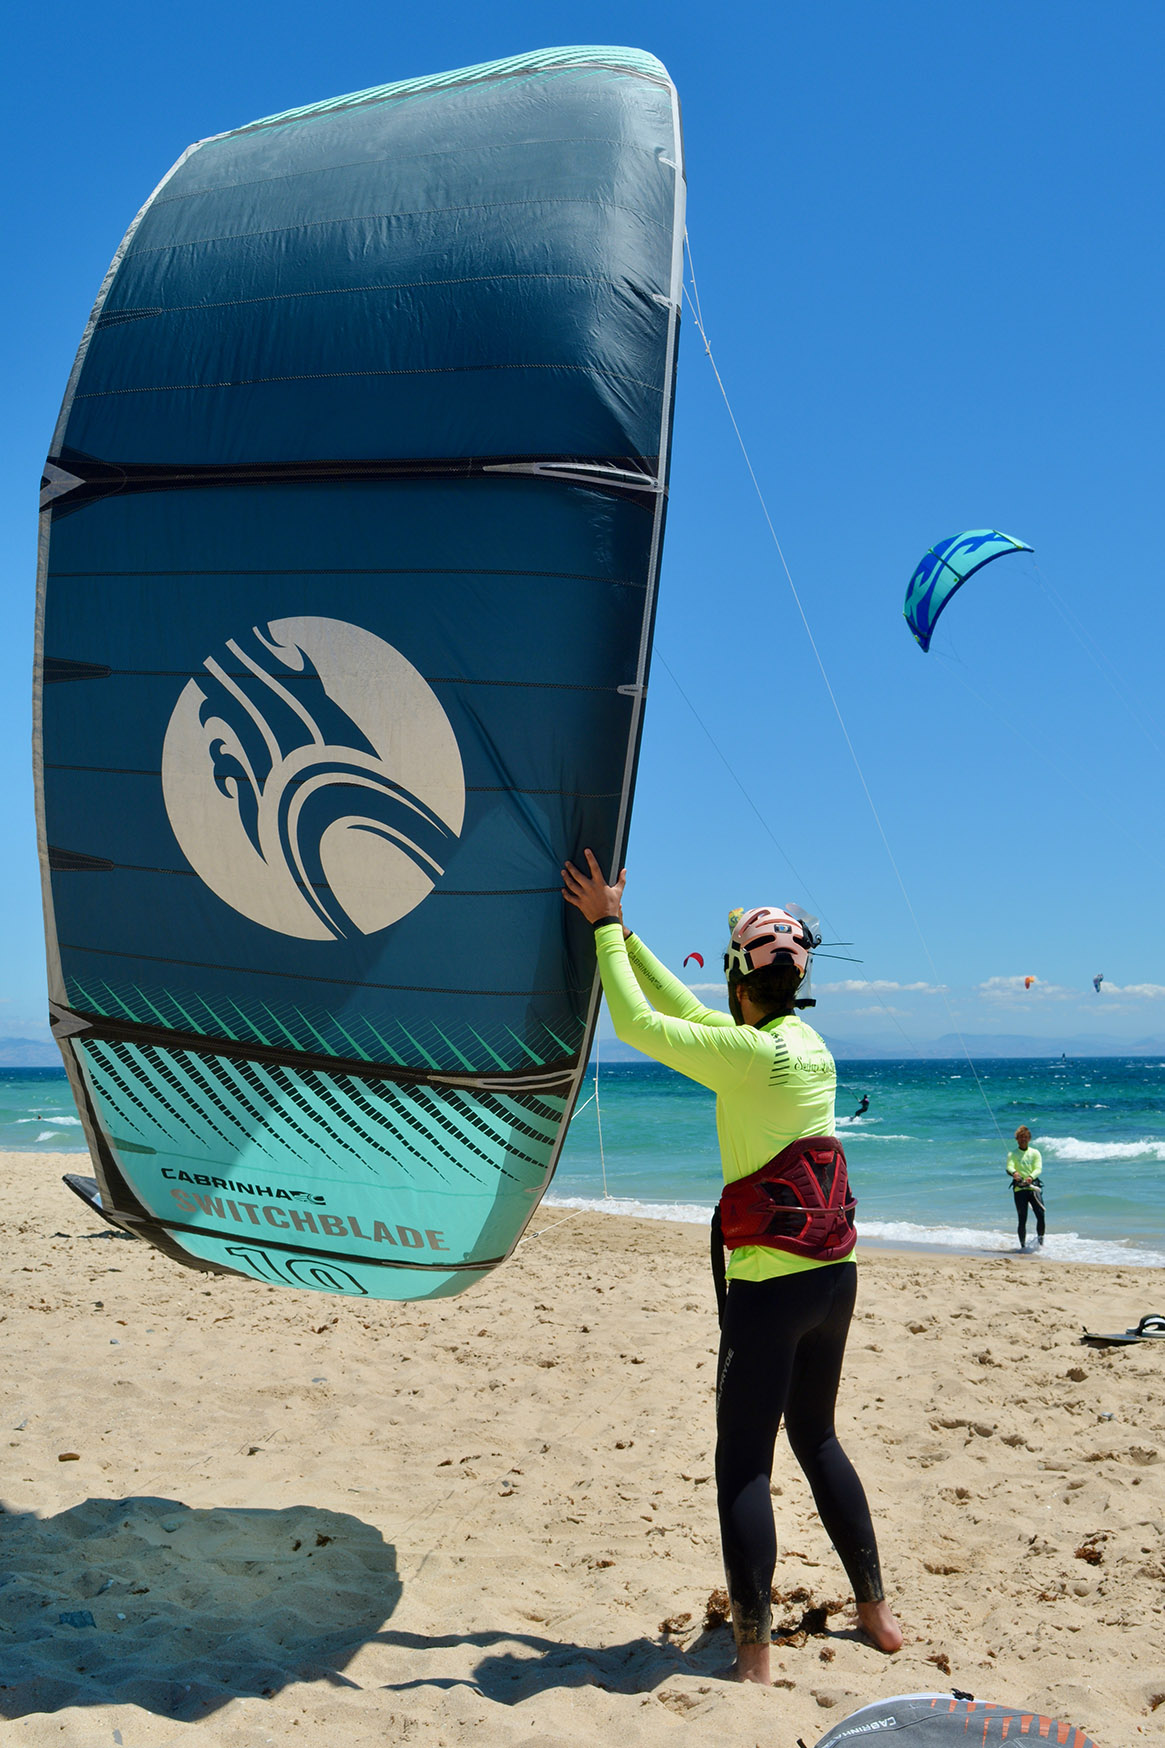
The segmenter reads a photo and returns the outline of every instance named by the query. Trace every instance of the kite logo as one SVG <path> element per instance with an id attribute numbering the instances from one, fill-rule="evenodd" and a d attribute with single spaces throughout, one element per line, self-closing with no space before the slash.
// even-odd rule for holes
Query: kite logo
<path id="1" fill-rule="evenodd" d="M 162 754 L 162 789 L 170 824 L 190 866 L 219 898 L 249 920 L 282 934 L 314 941 L 380 932 L 421 904 L 441 875 L 464 820 L 465 784 L 457 740 L 438 698 L 419 672 L 393 647 L 367 630 L 339 620 L 307 616 L 271 621 L 226 644 L 182 690 L 169 721 Z"/>

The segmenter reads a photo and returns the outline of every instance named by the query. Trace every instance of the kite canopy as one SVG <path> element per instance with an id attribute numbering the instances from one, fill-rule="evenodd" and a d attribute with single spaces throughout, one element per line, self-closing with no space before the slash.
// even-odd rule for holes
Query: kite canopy
<path id="1" fill-rule="evenodd" d="M 1083 1730 L 1020 1706 L 979 1701 L 956 1692 L 901 1695 L 867 1705 L 836 1724 L 818 1742 L 815 1748 L 858 1748 L 896 1738 L 914 1748 L 969 1748 L 997 1748 L 1023 1741 L 1054 1743 L 1064 1748 L 1096 1748 Z"/>
<path id="2" fill-rule="evenodd" d="M 995 559 L 1013 552 L 1032 552 L 1032 547 L 1004 533 L 989 529 L 967 531 L 942 540 L 930 548 L 913 573 L 907 588 L 904 613 L 913 635 L 923 651 L 927 651 L 938 619 L 947 603 L 969 577 Z"/>
<path id="3" fill-rule="evenodd" d="M 678 97 L 660 62 L 628 48 L 559 48 L 355 94 L 253 123 L 190 148 L 122 240 L 81 345 L 45 471 L 38 612 L 36 769 L 51 1011 L 96 1168 L 100 1211 L 191 1266 L 321 1291 L 402 1300 L 460 1292 L 509 1254 L 550 1181 L 586 1060 L 599 995 L 591 930 L 561 902 L 560 863 L 582 842 L 618 869 L 626 846 L 660 564 L 681 286 L 684 193 Z"/>

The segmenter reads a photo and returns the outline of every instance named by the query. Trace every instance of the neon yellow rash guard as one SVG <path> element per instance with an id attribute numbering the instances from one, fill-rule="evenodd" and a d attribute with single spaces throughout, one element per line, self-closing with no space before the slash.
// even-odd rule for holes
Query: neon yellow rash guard
<path id="1" fill-rule="evenodd" d="M 729 1014 L 703 1006 L 681 981 L 666 969 L 633 934 L 625 942 L 620 924 L 607 922 L 595 930 L 599 969 L 615 1033 L 620 1039 L 716 1093 L 716 1121 L 725 1183 L 732 1182 L 759 1169 L 793 1140 L 833 1134 L 836 1073 L 833 1059 L 820 1036 L 796 1015 L 781 1016 L 760 1027 L 738 1026 Z M 730 1254 L 728 1279 L 757 1281 L 838 1264 L 813 1260 L 764 1246 L 742 1246 Z"/>
<path id="2" fill-rule="evenodd" d="M 1013 1150 L 1008 1153 L 1006 1169 L 1013 1179 L 1013 1189 L 1027 1188 L 1032 1180 L 1040 1177 L 1042 1169 L 1042 1157 L 1038 1149 L 1031 1147 L 1023 1151 Z"/>

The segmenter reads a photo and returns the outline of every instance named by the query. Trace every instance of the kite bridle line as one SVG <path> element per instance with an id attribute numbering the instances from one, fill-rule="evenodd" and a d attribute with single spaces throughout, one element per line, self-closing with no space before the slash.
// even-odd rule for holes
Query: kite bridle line
<path id="1" fill-rule="evenodd" d="M 798 884 L 799 889 L 810 902 L 819 916 L 833 930 L 832 925 L 821 902 L 812 891 L 810 885 L 798 871 L 753 797 L 715 738 L 710 728 L 684 689 L 658 645 L 655 654 L 727 771 L 755 815 L 762 828 L 786 863 Z M 871 994 L 900 1033 L 912 1054 L 921 1058 L 921 1050 L 902 1025 L 898 1017 L 882 998 L 880 992 L 871 989 Z M 813 958 L 846 958 L 817 949 Z"/>
<path id="2" fill-rule="evenodd" d="M 596 1020 L 594 1040 L 594 1067 L 593 1090 L 590 1096 L 572 1112 L 570 1121 L 572 1126 L 577 1118 L 592 1102 L 595 1106 L 600 1162 L 604 1200 L 611 1200 L 607 1182 L 599 1095 L 600 1085 L 600 1058 L 598 1024 Z M 542 1236 L 542 1231 L 528 1232 L 526 1236 L 537 1238 Z M 542 1230 L 544 1231 L 554 1230 L 553 1226 Z M 573 1218 L 572 1214 L 566 1218 Z"/>
<path id="3" fill-rule="evenodd" d="M 597 1129 L 604 1200 L 610 1198 L 607 1182 L 599 1094 L 600 1052 L 598 1023 L 596 1019 L 594 1043 L 594 1090 L 592 1097 L 595 1104 Z"/>
<path id="4" fill-rule="evenodd" d="M 790 591 L 824 685 L 901 894 L 947 1011 L 949 1019 L 988 1113 L 1002 1143 L 1007 1144 L 1002 1130 L 954 1016 L 945 986 L 941 982 L 936 965 L 884 827 L 778 537 L 766 500 L 714 357 L 703 321 L 689 237 L 686 232 L 684 240 L 691 282 L 691 294 L 684 288 L 697 330 L 701 338 Z"/>
<path id="5" fill-rule="evenodd" d="M 822 903 L 814 894 L 809 884 L 799 872 L 763 814 L 692 701 L 683 688 L 659 647 L 655 653 L 725 767 L 759 821 L 762 827 L 792 872 L 800 888 L 810 900 L 817 912 L 833 932 L 833 926 Z M 695 278 L 689 241 L 685 232 L 685 245 L 687 249 L 692 281 L 691 294 L 688 299 L 711 366 L 727 409 L 775 544 L 784 565 L 784 558 L 759 485 L 716 365 L 703 324 L 698 289 Z M 880 992 L 875 989 L 870 992 L 887 1017 L 901 1034 L 911 1054 L 921 1059 L 923 1052 L 906 1031 L 897 1015 L 883 999 Z M 851 755 L 857 760 L 851 744 Z"/>
<path id="6" fill-rule="evenodd" d="M 932 649 L 929 653 L 937 661 L 943 663 L 948 674 L 981 706 L 991 719 L 1007 728 L 1008 732 L 1035 754 L 1069 791 L 1078 787 L 1078 779 L 1074 779 L 1027 733 L 1001 711 L 998 706 L 972 686 L 965 676 L 960 663 L 948 654 Z M 1121 830 L 1122 841 L 1134 846 L 1151 863 L 1165 870 L 1165 865 L 1155 851 L 1151 850 L 1130 831 L 1122 818 Z"/>
<path id="7" fill-rule="evenodd" d="M 1165 757 L 1147 722 L 1122 686 L 1103 650 L 1088 633 L 1045 575 L 1033 555 L 1032 568 L 1039 586 L 1046 594 L 1083 651 L 1087 655 L 1159 757 Z"/>

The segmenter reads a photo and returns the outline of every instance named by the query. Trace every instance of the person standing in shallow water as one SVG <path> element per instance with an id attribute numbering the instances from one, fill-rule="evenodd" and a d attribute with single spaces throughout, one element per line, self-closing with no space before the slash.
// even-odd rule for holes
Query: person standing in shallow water
<path id="1" fill-rule="evenodd" d="M 1015 1131 L 1016 1149 L 1008 1152 L 1006 1169 L 1011 1179 L 1016 1212 L 1019 1247 L 1022 1252 L 1026 1247 L 1026 1231 L 1029 1208 L 1035 1213 L 1038 1248 L 1044 1245 L 1046 1216 L 1041 1179 L 1042 1157 L 1039 1150 L 1031 1146 L 1031 1133 L 1025 1124 Z"/>
<path id="2" fill-rule="evenodd" d="M 817 1254 L 753 1232 L 733 1187 L 750 1196 L 756 1174 L 779 1160 L 791 1183 L 806 1184 L 803 1150 L 807 1138 L 822 1138 L 821 1155 L 845 1162 L 833 1137 L 836 1072 L 825 1043 L 799 1018 L 794 1005 L 816 940 L 798 919 L 781 909 L 740 912 L 725 957 L 731 1015 L 705 1007 L 622 924 L 625 871 L 609 885 L 588 848 L 585 873 L 568 861 L 563 871 L 563 895 L 593 926 L 603 988 L 617 1037 L 714 1091 L 726 1194 L 722 1204 L 724 1240 L 731 1247 L 717 1376 L 716 1478 L 721 1535 L 737 1653 L 734 1679 L 771 1685 L 771 1588 L 777 1550 L 770 1487 L 775 1441 L 782 1417 L 794 1452 L 811 1485 L 817 1509 L 853 1586 L 860 1626 L 879 1649 L 893 1653 L 902 1645 L 902 1632 L 884 1597 L 876 1541 L 864 1490 L 835 1433 L 834 1408 L 856 1287 L 851 1203 L 847 1204 L 848 1239 L 831 1215 Z M 800 1201 L 789 1214 L 798 1233 L 810 1227 Z M 775 1203 L 761 1192 L 767 1220 L 775 1219 Z"/>

